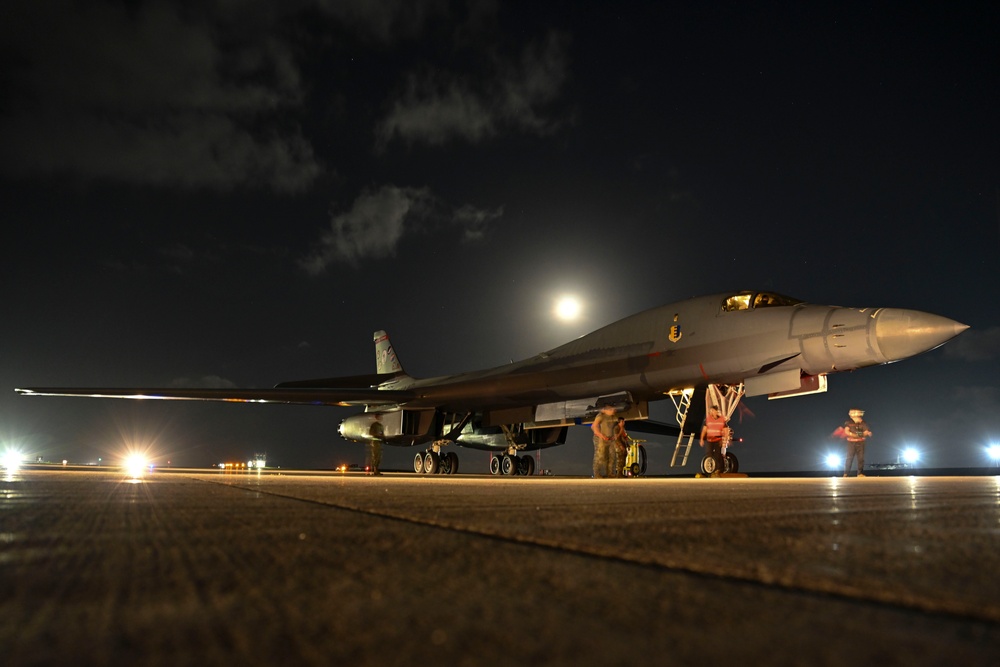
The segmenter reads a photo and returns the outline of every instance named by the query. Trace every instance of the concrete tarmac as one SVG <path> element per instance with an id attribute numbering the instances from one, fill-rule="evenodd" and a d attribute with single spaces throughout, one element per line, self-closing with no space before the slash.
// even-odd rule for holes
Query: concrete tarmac
<path id="1" fill-rule="evenodd" d="M 0 486 L 0 653 L 4 665 L 275 665 L 633 665 L 652 664 L 883 665 L 1000 665 L 1000 477 L 910 477 L 850 479 L 586 479 L 266 474 L 161 471 L 135 481 L 113 471 L 69 472 L 27 469 L 3 476 Z"/>

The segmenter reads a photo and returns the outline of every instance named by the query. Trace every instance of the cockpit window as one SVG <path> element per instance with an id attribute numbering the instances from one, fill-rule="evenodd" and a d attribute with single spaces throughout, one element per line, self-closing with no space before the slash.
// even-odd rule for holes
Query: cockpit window
<path id="1" fill-rule="evenodd" d="M 727 297 L 723 303 L 723 310 L 727 312 L 770 307 L 793 306 L 804 302 L 800 300 L 779 294 L 770 292 L 760 292 L 756 293 L 747 291 L 743 292 Z"/>
<path id="2" fill-rule="evenodd" d="M 731 296 L 725 299 L 723 305 L 723 310 L 728 312 L 742 310 L 748 310 L 750 307 L 751 298 L 754 294 L 751 292 L 743 292 Z"/>
<path id="3" fill-rule="evenodd" d="M 804 302 L 800 300 L 775 293 L 761 292 L 754 297 L 754 308 L 766 307 L 789 306 L 793 306 Z"/>

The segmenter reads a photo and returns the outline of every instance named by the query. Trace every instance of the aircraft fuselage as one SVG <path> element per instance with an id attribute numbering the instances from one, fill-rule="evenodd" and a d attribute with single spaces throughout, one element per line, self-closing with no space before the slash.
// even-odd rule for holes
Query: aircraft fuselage
<path id="1" fill-rule="evenodd" d="M 733 310 L 724 309 L 725 295 L 693 299 L 644 311 L 535 357 L 494 369 L 451 376 L 390 383 L 387 387 L 410 390 L 418 394 L 406 407 L 440 407 L 454 411 L 497 406 L 502 407 L 576 399 L 624 391 L 641 400 L 655 400 L 693 385 L 747 383 L 748 396 L 797 389 L 801 377 L 833 373 L 896 361 L 935 348 L 967 327 L 946 318 L 909 309 L 857 309 L 799 303 Z"/>

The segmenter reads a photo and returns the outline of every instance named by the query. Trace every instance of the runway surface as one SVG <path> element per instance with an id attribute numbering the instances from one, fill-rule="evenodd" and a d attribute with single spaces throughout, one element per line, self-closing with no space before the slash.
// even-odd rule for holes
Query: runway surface
<path id="1" fill-rule="evenodd" d="M 849 479 L 589 479 L 260 474 L 208 472 L 157 472 L 137 482 L 111 471 L 70 472 L 27 469 L 3 477 L 0 496 L 0 641 L 5 665 L 62 664 L 568 665 L 744 663 L 776 665 L 997 665 L 1000 654 L 1000 477 L 912 477 Z"/>

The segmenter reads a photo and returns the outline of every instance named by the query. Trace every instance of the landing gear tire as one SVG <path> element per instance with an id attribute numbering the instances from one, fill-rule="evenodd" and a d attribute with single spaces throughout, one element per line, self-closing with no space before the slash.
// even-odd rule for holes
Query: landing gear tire
<path id="1" fill-rule="evenodd" d="M 438 472 L 440 463 L 438 454 L 432 451 L 428 451 L 424 456 L 424 472 L 428 474 L 434 474 Z"/>
<path id="2" fill-rule="evenodd" d="M 413 466 L 415 473 L 419 474 L 423 474 L 424 464 L 424 452 L 418 452 L 415 456 Z"/>
<path id="3" fill-rule="evenodd" d="M 530 456 L 516 457 L 517 465 L 517 474 L 525 476 L 531 476 L 534 474 L 535 466 L 534 458 Z"/>
<path id="4" fill-rule="evenodd" d="M 516 457 L 506 453 L 502 458 L 501 463 L 501 470 L 503 475 L 508 476 L 513 476 L 517 474 L 518 470 L 518 463 Z"/>
<path id="5" fill-rule="evenodd" d="M 447 464 L 447 472 L 453 475 L 458 473 L 459 465 L 459 460 L 457 454 L 454 452 L 449 452 L 443 457 Z"/>
<path id="6" fill-rule="evenodd" d="M 737 458 L 734 454 L 727 452 L 725 456 L 725 472 L 730 473 L 737 473 L 739 469 L 739 462 Z"/>
<path id="7" fill-rule="evenodd" d="M 490 473 L 493 475 L 499 475 L 501 470 L 501 460 L 499 456 L 495 455 L 491 457 L 490 466 Z"/>
<path id="8" fill-rule="evenodd" d="M 640 445 L 638 446 L 639 458 L 639 463 L 640 469 L 638 474 L 645 475 L 647 468 L 647 455 L 644 446 Z"/>
<path id="9" fill-rule="evenodd" d="M 711 475 L 717 472 L 721 472 L 719 461 L 714 457 L 710 455 L 706 455 L 703 459 L 701 465 L 701 472 L 707 475 Z"/>

